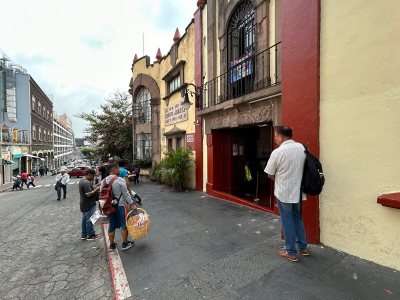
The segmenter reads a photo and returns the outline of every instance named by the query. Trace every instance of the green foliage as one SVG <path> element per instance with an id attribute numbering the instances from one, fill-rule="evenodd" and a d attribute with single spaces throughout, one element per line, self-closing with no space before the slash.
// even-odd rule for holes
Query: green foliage
<path id="1" fill-rule="evenodd" d="M 92 154 L 102 157 L 102 159 L 107 158 L 105 161 L 109 161 L 108 160 L 108 155 L 122 157 L 128 161 L 133 161 L 133 153 L 132 142 L 133 138 L 132 125 L 132 97 L 126 92 L 122 92 L 118 90 L 111 94 L 104 105 L 100 105 L 100 109 L 90 111 L 89 113 L 84 112 L 75 116 L 88 122 L 89 126 L 85 129 L 89 134 L 84 138 L 96 146 L 96 151 Z"/>
<path id="2" fill-rule="evenodd" d="M 163 162 L 159 163 L 155 163 L 153 167 L 150 171 L 149 174 L 151 178 L 157 181 L 161 182 L 162 178 L 163 164 Z"/>
<path id="3" fill-rule="evenodd" d="M 193 152 L 190 148 L 182 148 L 182 147 L 176 150 L 169 149 L 168 155 L 162 162 L 162 181 L 170 185 L 177 185 L 181 191 L 187 185 L 188 179 L 187 172 L 190 168 L 194 167 Z"/>
<path id="4" fill-rule="evenodd" d="M 142 159 L 138 159 L 133 162 L 139 165 L 137 166 L 140 168 L 150 168 L 152 166 L 152 162 L 153 162 L 151 157 L 149 156 L 146 157 Z"/>
<path id="5" fill-rule="evenodd" d="M 81 153 L 86 156 L 92 152 L 94 151 L 89 147 L 85 147 L 81 149 Z"/>

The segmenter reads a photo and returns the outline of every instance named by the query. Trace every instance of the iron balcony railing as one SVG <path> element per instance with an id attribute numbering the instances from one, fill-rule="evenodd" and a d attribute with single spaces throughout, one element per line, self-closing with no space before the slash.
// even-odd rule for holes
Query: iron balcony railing
<path id="1" fill-rule="evenodd" d="M 203 85 L 203 97 L 201 107 L 203 109 L 211 107 L 232 99 L 246 95 L 264 88 L 275 86 L 281 83 L 281 67 L 280 63 L 281 51 L 281 42 L 278 43 L 255 55 L 251 55 L 251 52 L 246 54 L 242 58 L 231 63 L 232 64 L 226 72 L 215 78 L 209 81 Z"/>

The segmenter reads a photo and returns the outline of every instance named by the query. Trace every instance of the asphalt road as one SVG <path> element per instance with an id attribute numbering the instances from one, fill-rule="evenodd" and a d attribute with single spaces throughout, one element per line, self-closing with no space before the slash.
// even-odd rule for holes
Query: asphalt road
<path id="1" fill-rule="evenodd" d="M 36 181 L 36 188 L 24 189 L 20 191 L 8 191 L 0 194 L 0 202 L 2 207 L 0 211 L 1 242 L 0 271 L 0 299 L 113 299 L 113 288 L 103 240 L 91 241 L 80 241 L 81 223 L 81 213 L 79 209 L 79 202 L 78 183 L 80 179 L 72 178 L 67 187 L 67 200 L 56 201 L 55 176 Z M 102 234 L 100 225 L 95 225 L 96 233 Z"/>

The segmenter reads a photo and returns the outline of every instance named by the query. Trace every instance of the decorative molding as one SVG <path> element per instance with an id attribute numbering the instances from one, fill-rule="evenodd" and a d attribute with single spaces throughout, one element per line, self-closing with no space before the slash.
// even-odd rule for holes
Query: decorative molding
<path id="1" fill-rule="evenodd" d="M 238 115 L 229 115 L 231 116 L 226 116 L 215 118 L 211 120 L 210 125 L 211 129 L 228 128 L 233 127 L 237 127 L 238 125 Z"/>
<path id="2" fill-rule="evenodd" d="M 258 123 L 270 121 L 272 121 L 272 113 L 271 108 L 269 105 L 268 107 L 264 107 L 253 109 L 248 111 L 242 112 L 239 113 L 239 125 L 244 125 Z"/>

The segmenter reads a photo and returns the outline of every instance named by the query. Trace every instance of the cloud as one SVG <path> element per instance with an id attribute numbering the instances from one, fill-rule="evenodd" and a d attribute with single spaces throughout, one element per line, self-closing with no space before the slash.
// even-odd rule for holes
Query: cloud
<path id="1" fill-rule="evenodd" d="M 82 137 L 87 124 L 74 116 L 83 110 L 88 111 L 97 108 L 114 89 L 128 90 L 130 78 L 132 77 L 131 68 L 135 52 L 140 58 L 143 54 L 142 34 L 145 33 L 145 52 L 154 62 L 158 47 L 164 55 L 170 50 L 177 26 L 182 34 L 191 20 L 196 9 L 196 0 L 84 0 L 70 0 L 66 6 L 63 1 L 45 0 L 34 1 L 3 1 L 1 10 L 18 12 L 18 22 L 15 22 L 15 14 L 3 14 L 0 20 L 0 46 L 15 63 L 22 65 L 48 95 L 52 95 L 54 100 L 54 110 L 59 114 L 66 113 L 72 119 L 75 136 Z"/>

